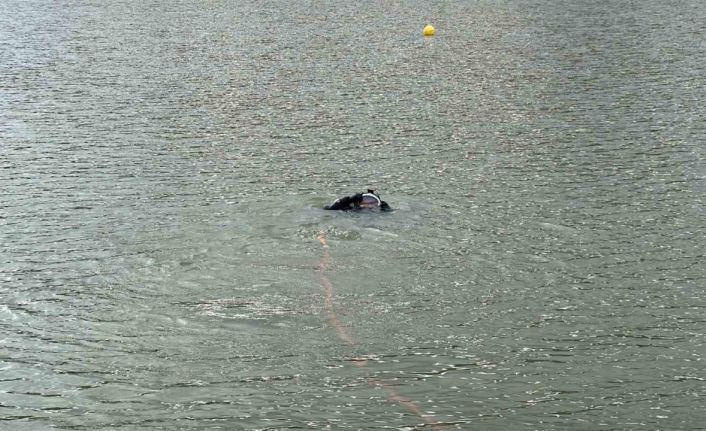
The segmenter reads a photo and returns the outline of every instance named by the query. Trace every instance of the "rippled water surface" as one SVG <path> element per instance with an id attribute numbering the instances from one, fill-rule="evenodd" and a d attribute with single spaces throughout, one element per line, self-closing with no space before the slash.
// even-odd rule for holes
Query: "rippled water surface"
<path id="1" fill-rule="evenodd" d="M 706 92 L 705 3 L 698 1 L 562 1 L 379 2 L 0 0 L 0 428 L 11 430 L 282 430 L 293 429 L 490 430 L 703 429 L 706 422 L 705 301 Z M 319 209 L 336 197 L 375 187 L 396 211 L 383 214 L 336 214 Z M 436 38 L 421 37 L 427 22 L 438 28 Z"/>

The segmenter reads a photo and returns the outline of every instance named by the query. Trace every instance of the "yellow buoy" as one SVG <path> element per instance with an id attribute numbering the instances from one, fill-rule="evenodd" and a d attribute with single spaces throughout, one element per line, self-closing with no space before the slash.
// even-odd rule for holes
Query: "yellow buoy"
<path id="1" fill-rule="evenodd" d="M 425 36 L 434 36 L 435 34 L 435 28 L 431 25 L 426 25 L 423 30 L 424 37 Z"/>

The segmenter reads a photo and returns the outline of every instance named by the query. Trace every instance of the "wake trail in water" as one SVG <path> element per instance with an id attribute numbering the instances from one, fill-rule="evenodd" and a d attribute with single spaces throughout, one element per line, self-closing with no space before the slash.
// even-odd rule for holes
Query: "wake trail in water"
<path id="1" fill-rule="evenodd" d="M 321 272 L 321 284 L 324 291 L 324 307 L 327 318 L 330 325 L 336 332 L 339 338 L 351 347 L 355 346 L 359 343 L 354 339 L 338 317 L 333 306 L 334 286 L 325 272 L 331 270 L 332 261 L 325 231 L 320 231 L 317 237 L 322 246 L 323 251 L 323 255 L 319 265 Z M 372 386 L 382 388 L 387 394 L 388 401 L 394 402 L 404 407 L 409 411 L 420 418 L 424 421 L 424 426 L 430 426 L 433 431 L 441 431 L 441 427 L 435 417 L 427 414 L 424 414 L 416 402 L 399 394 L 391 385 L 380 380 L 370 377 L 367 368 L 367 360 L 364 358 L 353 358 L 353 364 L 358 367 L 365 370 L 366 378 L 367 383 Z"/>

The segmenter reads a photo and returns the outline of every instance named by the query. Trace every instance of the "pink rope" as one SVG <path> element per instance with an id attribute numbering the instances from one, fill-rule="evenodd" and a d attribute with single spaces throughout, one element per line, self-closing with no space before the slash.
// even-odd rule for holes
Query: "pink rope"
<path id="1" fill-rule="evenodd" d="M 353 348 L 357 343 L 339 319 L 335 311 L 333 304 L 334 288 L 328 276 L 323 272 L 330 269 L 332 261 L 329 251 L 329 247 L 325 231 L 320 231 L 317 237 L 323 248 L 323 256 L 320 262 L 319 266 L 322 272 L 321 277 L 321 282 L 324 292 L 324 308 L 329 324 L 335 331 L 340 339 Z M 441 431 L 441 426 L 433 416 L 424 414 L 415 401 L 400 395 L 391 385 L 379 380 L 368 377 L 367 381 L 369 385 L 381 388 L 385 390 L 389 401 L 394 402 L 402 406 L 423 420 L 426 426 L 430 426 L 433 431 Z M 363 358 L 357 358 L 353 360 L 353 364 L 358 367 L 363 368 L 367 366 L 367 361 Z"/>

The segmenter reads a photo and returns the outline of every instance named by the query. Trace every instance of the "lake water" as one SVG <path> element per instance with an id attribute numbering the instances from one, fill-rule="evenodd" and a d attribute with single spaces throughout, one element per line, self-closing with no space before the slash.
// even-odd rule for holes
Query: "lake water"
<path id="1" fill-rule="evenodd" d="M 424 430 L 697 430 L 706 424 L 706 212 L 706 3 L 701 1 L 533 0 L 406 2 L 0 0 L 0 430 L 149 430 Z M 396 211 L 383 214 L 332 213 L 320 209 L 334 198 L 374 187 Z M 438 29 L 435 38 L 423 38 L 421 29 L 430 22 Z"/>

